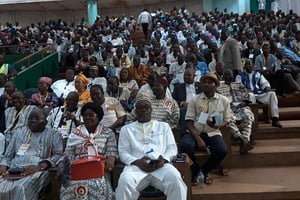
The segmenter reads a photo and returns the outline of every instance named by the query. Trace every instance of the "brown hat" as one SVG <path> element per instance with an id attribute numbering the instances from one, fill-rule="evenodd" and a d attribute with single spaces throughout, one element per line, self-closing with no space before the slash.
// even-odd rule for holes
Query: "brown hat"
<path id="1" fill-rule="evenodd" d="M 201 77 L 200 82 L 202 82 L 206 79 L 210 79 L 214 81 L 217 87 L 221 84 L 220 83 L 215 73 L 211 72 L 208 73 Z"/>

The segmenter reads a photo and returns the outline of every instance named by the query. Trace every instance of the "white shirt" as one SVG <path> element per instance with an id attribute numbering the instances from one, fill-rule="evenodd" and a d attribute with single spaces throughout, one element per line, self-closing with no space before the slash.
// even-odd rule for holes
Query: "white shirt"
<path id="1" fill-rule="evenodd" d="M 192 84 L 186 84 L 186 102 L 189 102 L 195 95 L 196 97 L 196 91 L 194 83 Z"/>
<path id="2" fill-rule="evenodd" d="M 66 82 L 68 81 L 65 79 L 60 79 L 62 80 L 58 80 L 54 82 L 51 86 L 51 88 L 55 94 L 59 97 L 61 97 L 66 98 L 66 96 L 70 93 L 68 92 L 76 91 L 75 86 L 75 82 L 74 80 L 70 82 Z"/>
<path id="3" fill-rule="evenodd" d="M 153 93 L 152 89 L 151 89 L 149 84 L 148 83 L 144 85 L 143 85 L 138 92 L 138 94 L 143 93 L 147 93 L 150 97 L 152 99 L 156 99 L 155 95 Z M 166 97 L 164 98 L 173 99 L 172 95 L 169 89 L 167 87 L 166 92 Z"/>
<path id="4" fill-rule="evenodd" d="M 122 127 L 120 131 L 119 142 L 118 148 L 119 152 L 120 160 L 127 165 L 129 165 L 134 161 L 143 157 L 143 156 L 147 156 L 153 159 L 157 159 L 161 154 L 166 160 L 170 161 L 177 153 L 177 148 L 175 140 L 172 131 L 170 127 L 167 123 L 154 120 L 149 121 L 151 122 L 144 123 L 140 123 L 136 121 Z"/>
<path id="5" fill-rule="evenodd" d="M 92 85 L 97 85 L 95 84 L 100 85 L 101 85 L 104 91 L 106 91 L 107 85 L 107 80 L 103 77 L 98 77 L 94 78 L 88 78 L 89 83 L 88 85 L 88 89 L 90 89 Z"/>
<path id="6" fill-rule="evenodd" d="M 151 20 L 151 16 L 149 12 L 145 11 L 144 11 L 140 13 L 137 20 L 138 24 L 146 23 L 150 24 Z"/>
<path id="7" fill-rule="evenodd" d="M 125 111 L 122 106 L 118 100 L 112 97 L 105 97 L 105 101 L 104 102 L 101 106 L 103 110 L 104 114 L 103 118 L 102 118 L 101 122 L 104 126 L 109 127 L 116 122 L 118 118 L 123 116 L 126 114 Z"/>

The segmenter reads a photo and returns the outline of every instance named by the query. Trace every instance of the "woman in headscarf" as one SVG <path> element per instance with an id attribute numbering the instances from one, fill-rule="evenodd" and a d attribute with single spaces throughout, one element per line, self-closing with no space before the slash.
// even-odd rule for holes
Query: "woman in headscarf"
<path id="1" fill-rule="evenodd" d="M 39 78 L 37 86 L 38 87 L 39 93 L 36 93 L 31 96 L 31 103 L 38 106 L 38 107 L 42 108 L 48 113 L 53 108 L 58 106 L 59 105 L 59 101 L 58 98 L 55 93 L 54 94 L 52 90 L 50 87 L 52 83 L 52 79 L 48 77 L 43 77 Z"/>
<path id="2" fill-rule="evenodd" d="M 83 73 L 79 73 L 76 77 L 75 82 L 75 87 L 77 91 L 79 96 L 79 100 L 78 105 L 81 106 L 86 103 L 89 102 L 91 102 L 90 92 L 87 88 L 88 83 L 89 83 L 87 78 L 86 77 Z"/>

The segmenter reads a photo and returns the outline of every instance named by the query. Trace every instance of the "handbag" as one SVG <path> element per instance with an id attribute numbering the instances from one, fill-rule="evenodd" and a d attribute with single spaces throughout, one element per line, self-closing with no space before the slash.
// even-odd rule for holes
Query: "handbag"
<path id="1" fill-rule="evenodd" d="M 90 156 L 86 158 L 81 158 L 71 163 L 71 180 L 83 180 L 90 179 L 99 178 L 103 177 L 105 169 L 105 157 L 103 156 L 96 156 L 90 157 Z"/>
<path id="2" fill-rule="evenodd" d="M 95 152 L 95 156 L 80 157 L 79 159 L 72 162 L 71 165 L 71 180 L 83 180 L 90 179 L 99 178 L 103 177 L 105 169 L 105 161 L 106 157 L 104 156 L 98 155 L 98 154 L 94 145 L 89 142 L 86 142 L 88 143 L 84 145 L 88 145 L 92 146 Z M 75 133 L 75 134 L 79 135 L 81 134 L 80 133 Z M 81 136 L 85 136 L 83 135 L 81 135 Z"/>

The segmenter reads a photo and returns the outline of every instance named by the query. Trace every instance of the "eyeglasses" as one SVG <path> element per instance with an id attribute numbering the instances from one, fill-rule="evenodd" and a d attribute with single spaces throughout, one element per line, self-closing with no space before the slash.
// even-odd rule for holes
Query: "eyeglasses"
<path id="1" fill-rule="evenodd" d="M 97 114 L 95 113 L 85 113 L 84 115 L 83 113 L 83 118 L 88 118 L 88 117 L 92 118 L 97 117 Z"/>
<path id="2" fill-rule="evenodd" d="M 148 105 L 144 106 L 136 106 L 136 109 L 139 110 L 146 109 L 147 110 L 151 109 L 151 105 Z"/>
<path id="3" fill-rule="evenodd" d="M 37 118 L 33 117 L 35 118 L 28 118 L 28 120 L 29 122 L 34 121 L 42 121 L 46 119 L 47 118 Z"/>

